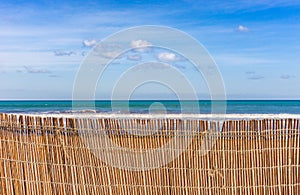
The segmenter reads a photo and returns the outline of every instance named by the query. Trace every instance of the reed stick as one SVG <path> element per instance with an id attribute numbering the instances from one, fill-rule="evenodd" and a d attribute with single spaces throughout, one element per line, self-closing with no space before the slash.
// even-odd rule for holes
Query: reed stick
<path id="1" fill-rule="evenodd" d="M 223 122 L 197 119 L 184 119 L 162 118 L 155 119 L 141 118 L 67 118 L 6 114 L 0 112 L 0 194 L 7 194 L 135 194 L 296 194 L 300 194 L 300 119 L 227 120 Z M 97 148 L 98 135 L 104 135 L 119 146 L 131 150 L 140 151 L 156 149 L 162 147 L 178 136 L 193 136 L 190 145 L 176 158 L 167 164 L 155 169 L 136 170 L 114 167 L 98 159 L 97 152 L 104 148 Z M 213 147 L 205 153 L 201 152 L 203 144 L 213 137 L 217 137 Z M 114 161 L 123 162 L 124 158 L 111 148 L 104 149 L 111 149 Z M 148 158 L 144 159 L 130 159 L 133 165 L 137 162 L 154 162 L 158 159 Z M 83 139 L 83 135 L 95 141 L 95 148 L 91 148 Z M 172 151 L 176 148 L 168 148 Z"/>

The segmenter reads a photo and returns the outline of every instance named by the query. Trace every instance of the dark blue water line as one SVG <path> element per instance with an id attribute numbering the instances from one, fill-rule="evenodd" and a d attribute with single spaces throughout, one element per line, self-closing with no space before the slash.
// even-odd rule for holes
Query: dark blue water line
<path id="1" fill-rule="evenodd" d="M 153 103 L 159 103 L 164 106 L 164 107 L 168 113 L 200 113 L 205 114 L 211 112 L 212 101 L 208 100 L 191 101 L 189 100 L 185 101 L 171 100 L 140 100 L 120 101 L 98 100 L 94 102 L 96 111 L 97 112 L 122 112 L 126 110 L 128 104 L 130 113 L 148 113 L 150 108 Z M 222 101 L 213 101 L 214 105 L 222 105 L 226 104 L 226 113 L 231 114 L 280 114 L 284 113 L 289 114 L 300 114 L 300 100 L 227 100 L 226 102 Z M 72 112 L 72 100 L 17 100 L 19 101 L 11 100 L 6 101 L 0 101 L 0 112 L 11 113 L 63 113 Z M 92 109 L 94 108 L 90 106 L 88 101 L 81 101 L 78 109 L 83 111 Z M 200 107 L 200 112 L 196 106 L 198 103 Z M 112 104 L 114 107 L 112 110 Z"/>

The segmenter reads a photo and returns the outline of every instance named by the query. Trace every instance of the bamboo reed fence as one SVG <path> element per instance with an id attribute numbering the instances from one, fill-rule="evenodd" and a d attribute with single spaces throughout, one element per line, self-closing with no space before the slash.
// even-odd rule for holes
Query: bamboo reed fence
<path id="1" fill-rule="evenodd" d="M 0 194 L 141 194 L 300 194 L 300 119 L 229 120 L 222 123 L 213 121 L 166 118 L 161 119 L 91 118 L 65 118 L 4 114 L 0 114 L 0 178 L 1 182 Z M 180 156 L 164 166 L 155 169 L 134 171 L 113 167 L 103 162 L 93 154 L 83 142 L 78 131 L 84 127 L 84 133 L 93 134 L 104 130 L 111 140 L 120 146 L 138 150 L 160 147 L 175 136 L 174 132 L 181 129 L 193 129 L 197 132 L 187 149 Z M 199 151 L 207 130 L 214 126 L 221 128 L 215 133 L 217 137 L 214 147 L 204 155 L 200 155 Z M 155 127 L 158 131 L 153 134 L 140 136 L 130 133 L 133 129 L 148 131 Z"/>

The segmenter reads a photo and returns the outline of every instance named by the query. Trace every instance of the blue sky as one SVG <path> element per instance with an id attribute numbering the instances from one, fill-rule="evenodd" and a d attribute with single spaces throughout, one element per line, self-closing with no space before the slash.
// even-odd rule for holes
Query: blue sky
<path id="1" fill-rule="evenodd" d="M 204 45 L 216 62 L 222 74 L 228 99 L 300 99 L 300 41 L 299 37 L 300 29 L 300 1 L 281 0 L 275 1 L 264 0 L 246 1 L 196 1 L 192 0 L 178 1 L 116 1 L 112 0 L 84 1 L 61 1 L 57 0 L 41 1 L 0 1 L 0 83 L 0 99 L 71 99 L 74 79 L 82 61 L 95 43 L 109 35 L 125 28 L 141 25 L 163 25 L 179 29 L 191 35 Z M 144 99 L 154 90 L 163 91 L 151 86 L 141 92 Z M 185 73 L 193 79 L 193 74 L 191 70 Z M 109 84 L 110 81 L 108 77 L 101 85 Z M 105 94 L 99 93 L 99 98 L 106 98 Z M 185 64 L 176 63 L 179 67 Z"/>

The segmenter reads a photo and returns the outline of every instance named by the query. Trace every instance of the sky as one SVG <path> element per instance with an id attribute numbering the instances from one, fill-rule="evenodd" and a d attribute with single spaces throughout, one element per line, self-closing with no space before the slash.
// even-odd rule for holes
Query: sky
<path id="1" fill-rule="evenodd" d="M 217 1 L 219 0 L 205 1 L 199 0 L 157 1 L 89 0 L 83 1 L 73 0 L 61 1 L 57 0 L 39 1 L 8 0 L 0 2 L 0 99 L 6 100 L 13 99 L 72 99 L 74 83 L 81 65 L 97 44 L 108 36 L 122 30 L 142 25 L 155 25 L 171 27 L 186 33 L 194 38 L 204 46 L 214 60 L 222 76 L 226 92 L 227 99 L 300 99 L 300 1 L 292 0 Z M 173 65 L 180 72 L 187 77 L 195 88 L 200 99 L 206 98 L 209 91 L 195 70 L 178 53 L 159 49 L 144 53 L 134 51 L 114 61 L 98 84 L 96 95 L 96 99 L 107 99 L 112 88 L 111 83 L 125 71 L 124 67 L 130 68 L 129 61 L 133 64 L 155 60 Z M 151 82 L 142 86 L 137 87 L 132 97 L 143 99 L 173 98 L 168 88 Z M 150 40 L 141 40 L 132 38 L 131 45 L 145 44 L 151 46 Z M 151 67 L 160 71 L 161 67 L 152 63 Z M 147 71 L 139 73 L 147 75 Z"/>

